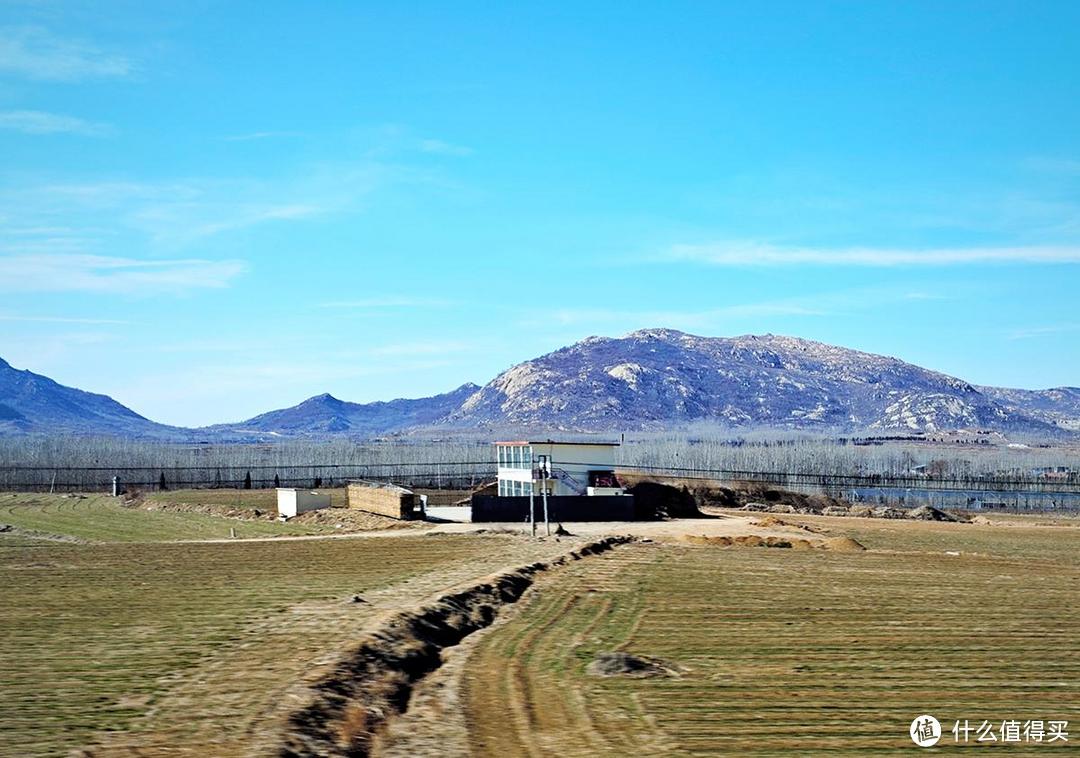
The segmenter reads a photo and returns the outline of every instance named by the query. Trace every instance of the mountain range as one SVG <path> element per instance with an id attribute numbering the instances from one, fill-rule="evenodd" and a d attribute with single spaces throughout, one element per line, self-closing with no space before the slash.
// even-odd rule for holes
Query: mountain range
<path id="1" fill-rule="evenodd" d="M 247 442 L 280 439 L 368 438 L 392 434 L 516 430 L 575 432 L 672 429 L 703 422 L 733 429 L 766 429 L 896 433 L 978 429 L 1056 436 L 1080 433 L 1080 388 L 1025 390 L 980 386 L 892 358 L 797 338 L 781 336 L 700 337 L 669 329 L 645 329 L 617 338 L 595 337 L 511 367 L 481 387 L 470 383 L 434 397 L 357 404 L 325 394 L 241 422 L 191 429 L 156 424 L 106 396 L 65 387 L 44 376 L 15 369 L 0 359 L 0 435 L 41 434 L 113 435 L 167 441 Z"/>

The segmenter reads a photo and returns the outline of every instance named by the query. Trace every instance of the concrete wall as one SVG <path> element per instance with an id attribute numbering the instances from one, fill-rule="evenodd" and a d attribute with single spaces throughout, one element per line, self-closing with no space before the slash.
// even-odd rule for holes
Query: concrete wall
<path id="1" fill-rule="evenodd" d="M 311 491 L 288 488 L 278 488 L 277 493 L 278 514 L 287 517 L 292 517 L 304 512 L 330 507 L 330 495 Z"/>
<path id="2" fill-rule="evenodd" d="M 348 486 L 348 507 L 398 519 L 411 519 L 415 516 L 419 498 L 411 491 L 400 487 L 374 482 L 350 482 Z"/>
<path id="3" fill-rule="evenodd" d="M 548 496 L 549 519 L 553 522 L 613 521 L 630 521 L 634 519 L 634 498 L 630 495 L 615 496 Z M 511 523 L 527 523 L 529 511 L 529 497 L 477 496 L 472 497 L 472 523 L 506 522 Z M 543 503 L 541 497 L 535 497 L 534 502 L 537 523 L 543 521 Z"/>

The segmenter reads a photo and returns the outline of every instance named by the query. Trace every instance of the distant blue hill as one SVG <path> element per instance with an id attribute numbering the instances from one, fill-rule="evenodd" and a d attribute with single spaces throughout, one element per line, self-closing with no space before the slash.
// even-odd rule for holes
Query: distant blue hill
<path id="1" fill-rule="evenodd" d="M 1080 389 L 1018 390 L 979 386 L 892 358 L 796 338 L 770 335 L 727 338 L 701 337 L 667 329 L 646 329 L 617 338 L 595 337 L 511 367 L 482 387 L 470 383 L 433 397 L 358 404 L 325 394 L 239 422 L 188 430 L 155 423 L 106 396 L 65 387 L 44 376 L 17 370 L 0 359 L 0 435 L 52 434 L 109 435 L 164 441 L 246 442 L 294 439 L 367 438 L 396 434 L 527 429 L 557 431 L 665 430 L 702 422 L 737 429 L 807 430 L 884 433 L 930 432 L 957 429 L 981 429 L 1049 436 L 1069 436 L 1080 432 Z"/>
<path id="2" fill-rule="evenodd" d="M 243 422 L 206 427 L 206 432 L 237 437 L 267 435 L 286 437 L 372 437 L 418 427 L 428 427 L 442 420 L 481 388 L 477 385 L 468 383 L 448 393 L 420 399 L 400 399 L 361 404 L 344 401 L 327 394 L 318 395 L 292 407 L 268 412 Z"/>
<path id="3" fill-rule="evenodd" d="M 149 420 L 107 396 L 64 386 L 47 377 L 25 370 L 17 370 L 0 358 L 0 434 L 54 434 L 119 436 L 168 440 L 190 439 L 192 431 L 159 424 Z"/>

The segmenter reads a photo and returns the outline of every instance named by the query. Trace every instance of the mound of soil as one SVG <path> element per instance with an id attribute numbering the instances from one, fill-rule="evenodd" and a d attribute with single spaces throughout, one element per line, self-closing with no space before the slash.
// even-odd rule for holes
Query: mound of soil
<path id="1" fill-rule="evenodd" d="M 906 511 L 888 506 L 883 506 L 881 507 L 873 508 L 871 513 L 873 518 L 898 519 L 904 519 L 907 515 Z"/>
<path id="2" fill-rule="evenodd" d="M 687 487 L 676 487 L 658 482 L 645 480 L 637 483 L 626 490 L 634 496 L 635 518 L 639 520 L 651 520 L 673 518 L 700 518 L 704 517 L 698 507 L 697 500 Z"/>
<path id="3" fill-rule="evenodd" d="M 836 537 L 825 540 L 823 548 L 827 550 L 839 552 L 859 552 L 867 550 L 862 544 L 850 537 Z"/>
<path id="4" fill-rule="evenodd" d="M 786 522 L 773 516 L 767 516 L 756 521 L 758 526 L 769 528 L 770 527 L 779 527 L 788 525 Z"/>
<path id="5" fill-rule="evenodd" d="M 688 544 L 721 547 L 737 546 L 742 547 L 757 547 L 797 549 L 810 549 L 814 546 L 810 541 L 803 539 L 795 539 L 772 536 L 766 537 L 755 535 L 749 535 L 733 537 L 723 536 L 682 535 L 677 539 Z"/>
<path id="6" fill-rule="evenodd" d="M 619 676 L 635 678 L 668 677 L 678 673 L 676 668 L 664 661 L 650 657 L 632 655 L 628 653 L 619 651 L 599 652 L 586 670 L 590 675 L 605 677 Z"/>
<path id="7" fill-rule="evenodd" d="M 924 505 L 908 511 L 906 518 L 920 520 L 960 523 L 966 521 L 954 515 L 928 505 Z"/>
<path id="8" fill-rule="evenodd" d="M 693 491 L 693 495 L 699 506 L 704 506 L 720 508 L 738 508 L 742 502 L 738 492 L 732 488 L 721 486 L 696 486 Z"/>
<path id="9" fill-rule="evenodd" d="M 405 521 L 356 509 L 342 508 L 328 508 L 305 512 L 290 519 L 288 523 L 315 524 L 339 528 L 345 531 L 371 531 L 389 529 L 405 529 L 423 527 L 425 522 L 415 521 Z"/>
<path id="10" fill-rule="evenodd" d="M 769 515 L 759 519 L 756 523 L 757 526 L 768 528 L 783 527 L 797 529 L 807 532 L 814 533 L 822 533 L 822 530 L 807 525 L 785 521 L 774 516 Z"/>
<path id="11" fill-rule="evenodd" d="M 719 546 L 724 547 L 733 545 L 733 541 L 731 537 L 723 536 L 687 535 L 682 535 L 678 537 L 679 541 L 685 542 L 689 544 L 702 545 Z"/>
<path id="12" fill-rule="evenodd" d="M 470 492 L 468 496 L 456 500 L 452 504 L 458 506 L 470 506 L 472 503 L 472 497 L 476 495 L 493 496 L 498 495 L 498 482 L 494 481 L 479 485 Z M 429 500 L 429 505 L 434 505 L 436 504 Z"/>

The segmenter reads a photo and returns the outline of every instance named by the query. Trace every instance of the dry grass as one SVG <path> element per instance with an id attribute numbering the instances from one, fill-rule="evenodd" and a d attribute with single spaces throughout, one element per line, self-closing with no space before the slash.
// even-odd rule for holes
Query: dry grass
<path id="1" fill-rule="evenodd" d="M 858 519 L 809 519 L 834 538 L 847 534 L 873 549 L 864 552 L 722 549 L 692 546 L 635 545 L 568 569 L 555 579 L 542 581 L 517 614 L 481 639 L 465 668 L 463 698 L 471 748 L 474 755 L 592 755 L 873 754 L 910 754 L 909 722 L 922 712 L 938 715 L 949 734 L 954 719 L 1080 719 L 1080 648 L 1077 644 L 1077 607 L 1080 602 L 1080 564 L 1076 529 L 869 521 Z M 653 679 L 597 678 L 586 673 L 597 653 L 613 649 L 658 658 L 681 667 L 680 676 Z"/>
<path id="2" fill-rule="evenodd" d="M 0 545 L 8 545 L 8 536 L 37 534 L 93 542 L 137 542 L 203 539 L 227 539 L 234 533 L 238 538 L 256 537 L 310 535 L 335 531 L 333 527 L 275 522 L 270 514 L 261 519 L 244 514 L 240 517 L 231 517 L 209 505 L 199 508 L 191 504 L 166 506 L 162 501 L 144 501 L 130 506 L 120 499 L 101 495 L 8 494 L 0 494 L 0 522 L 17 528 L 19 532 L 0 535 Z"/>
<path id="3" fill-rule="evenodd" d="M 251 752 L 288 698 L 289 689 L 316 665 L 330 660 L 381 613 L 519 559 L 520 542 L 501 537 L 405 536 L 401 537 L 201 544 L 197 543 L 0 545 L 0 755 L 61 755 L 73 748 L 96 743 L 95 755 L 192 754 L 222 756 Z M 353 594 L 362 594 L 365 603 L 350 602 Z"/>

